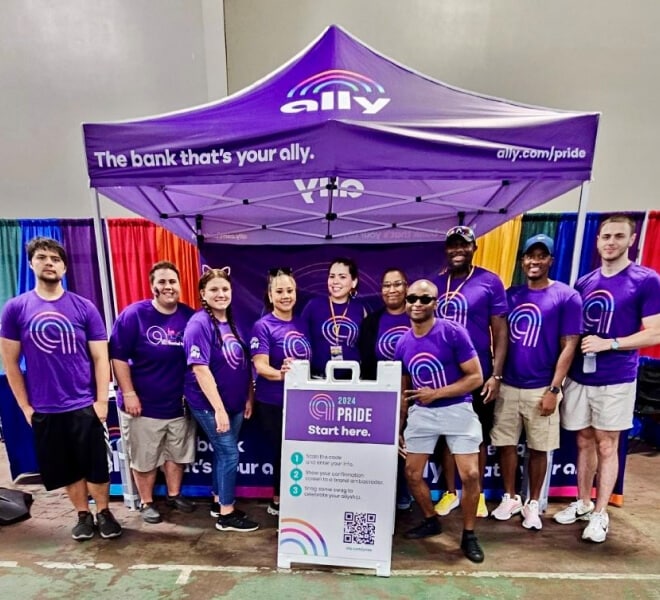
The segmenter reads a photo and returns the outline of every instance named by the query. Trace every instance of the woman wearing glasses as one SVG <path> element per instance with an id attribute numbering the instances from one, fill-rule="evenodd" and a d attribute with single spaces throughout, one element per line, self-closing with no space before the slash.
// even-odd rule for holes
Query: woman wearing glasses
<path id="1" fill-rule="evenodd" d="M 390 361 L 394 359 L 394 353 L 398 340 L 411 328 L 410 319 L 406 312 L 406 297 L 408 286 L 407 277 L 403 270 L 396 268 L 389 268 L 384 271 L 381 281 L 381 296 L 385 306 L 366 316 L 361 326 L 358 344 L 360 353 L 361 379 L 376 380 L 377 376 L 377 361 Z M 405 479 L 405 460 L 399 455 L 397 478 L 397 509 L 402 510 L 408 510 L 411 505 L 411 498 Z"/>
<path id="2" fill-rule="evenodd" d="M 290 268 L 280 268 L 269 270 L 266 305 L 270 312 L 255 323 L 250 342 L 253 363 L 257 374 L 255 395 L 256 401 L 256 415 L 267 440 L 273 451 L 273 498 L 267 509 L 268 514 L 279 515 L 281 459 L 283 413 L 284 378 L 293 359 L 311 359 L 311 347 L 303 332 L 304 328 L 301 320 L 292 314 L 296 301 L 296 283 Z"/>
<path id="3" fill-rule="evenodd" d="M 313 376 L 325 376 L 326 363 L 331 360 L 350 360 L 359 361 L 359 352 L 357 344 L 359 329 L 366 312 L 361 302 L 356 299 L 358 280 L 358 271 L 356 263 L 351 258 L 336 258 L 331 262 L 328 272 L 328 286 L 329 296 L 310 300 L 301 314 L 312 349 L 311 371 Z"/>
<path id="4" fill-rule="evenodd" d="M 218 518 L 215 526 L 217 530 L 246 532 L 257 530 L 258 524 L 248 519 L 244 513 L 234 507 L 236 474 L 239 460 L 238 439 L 243 419 L 251 416 L 253 404 L 253 389 L 248 347 L 242 339 L 234 323 L 231 306 L 232 290 L 228 269 L 210 269 L 203 274 L 198 285 L 203 308 L 190 319 L 184 333 L 184 347 L 189 367 L 184 384 L 184 394 L 193 416 L 206 434 L 213 449 L 213 500 L 211 515 Z"/>

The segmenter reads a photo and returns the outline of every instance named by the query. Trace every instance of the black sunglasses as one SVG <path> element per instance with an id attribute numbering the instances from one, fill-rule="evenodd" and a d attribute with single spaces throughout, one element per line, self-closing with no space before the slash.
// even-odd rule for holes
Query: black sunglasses
<path id="1" fill-rule="evenodd" d="M 423 305 L 427 305 L 431 303 L 437 299 L 433 296 L 425 295 L 422 296 L 411 294 L 407 295 L 405 299 L 407 303 L 412 304 L 416 303 L 418 301 Z"/>
<path id="2" fill-rule="evenodd" d="M 293 274 L 293 269 L 290 267 L 276 267 L 268 269 L 268 275 L 271 277 L 276 277 L 282 275 L 287 275 L 289 276 Z"/>

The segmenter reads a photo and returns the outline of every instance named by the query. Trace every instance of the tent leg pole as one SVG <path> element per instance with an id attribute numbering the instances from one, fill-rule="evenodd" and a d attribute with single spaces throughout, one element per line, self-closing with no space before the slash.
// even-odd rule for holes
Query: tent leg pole
<path id="1" fill-rule="evenodd" d="M 584 235 L 589 197 L 590 185 L 589 180 L 582 183 L 580 195 L 577 218 L 575 242 L 572 259 L 571 270 L 569 285 L 573 286 L 578 278 L 581 254 L 584 239 Z"/>

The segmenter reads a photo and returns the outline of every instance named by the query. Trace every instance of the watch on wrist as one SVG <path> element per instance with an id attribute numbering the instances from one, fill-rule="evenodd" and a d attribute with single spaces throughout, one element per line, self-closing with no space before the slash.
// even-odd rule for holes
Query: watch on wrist
<path id="1" fill-rule="evenodd" d="M 559 387 L 555 386 L 550 386 L 548 389 L 548 391 L 554 394 L 559 394 L 561 390 L 560 389 Z"/>
<path id="2" fill-rule="evenodd" d="M 611 343 L 610 348 L 615 351 L 619 349 L 620 347 L 620 343 L 617 338 L 614 338 Z"/>

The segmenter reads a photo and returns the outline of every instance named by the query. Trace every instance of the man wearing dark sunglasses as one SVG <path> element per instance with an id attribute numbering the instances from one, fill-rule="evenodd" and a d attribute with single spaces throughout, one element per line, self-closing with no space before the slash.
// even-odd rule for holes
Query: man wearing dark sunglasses
<path id="1" fill-rule="evenodd" d="M 479 447 L 482 441 L 481 425 L 472 407 L 471 391 L 481 385 L 483 378 L 478 356 L 465 328 L 451 321 L 434 317 L 439 289 L 429 280 L 419 280 L 412 284 L 406 297 L 406 309 L 411 321 L 411 330 L 403 335 L 397 345 L 394 358 L 401 361 L 404 374 L 402 380 L 401 448 L 406 457 L 406 476 L 410 490 L 424 517 L 423 521 L 404 535 L 410 539 L 420 539 L 441 533 L 441 525 L 430 497 L 429 489 L 423 478 L 424 468 L 440 436 L 444 436 L 455 459 L 463 487 L 462 506 L 464 527 L 461 544 L 464 555 L 470 560 L 478 563 L 484 561 L 484 555 L 474 531 L 479 493 Z"/>
<path id="2" fill-rule="evenodd" d="M 477 511 L 477 517 L 488 517 L 488 512 L 483 491 L 483 480 L 487 457 L 487 447 L 490 443 L 490 433 L 493 423 L 493 406 L 499 389 L 508 341 L 506 316 L 507 306 L 504 285 L 498 275 L 473 264 L 473 257 L 477 248 L 475 234 L 471 227 L 457 226 L 447 230 L 445 246 L 447 267 L 432 280 L 437 285 L 439 293 L 436 316 L 456 322 L 466 327 L 477 352 L 484 377 L 484 384 L 472 391 L 472 405 L 482 425 L 483 442 L 480 447 L 479 462 L 481 491 Z M 437 451 L 441 458 L 442 470 L 446 484 L 446 491 L 435 507 L 436 513 L 442 517 L 459 506 L 459 497 L 456 490 L 456 469 L 455 462 L 446 444 L 441 438 Z"/>

